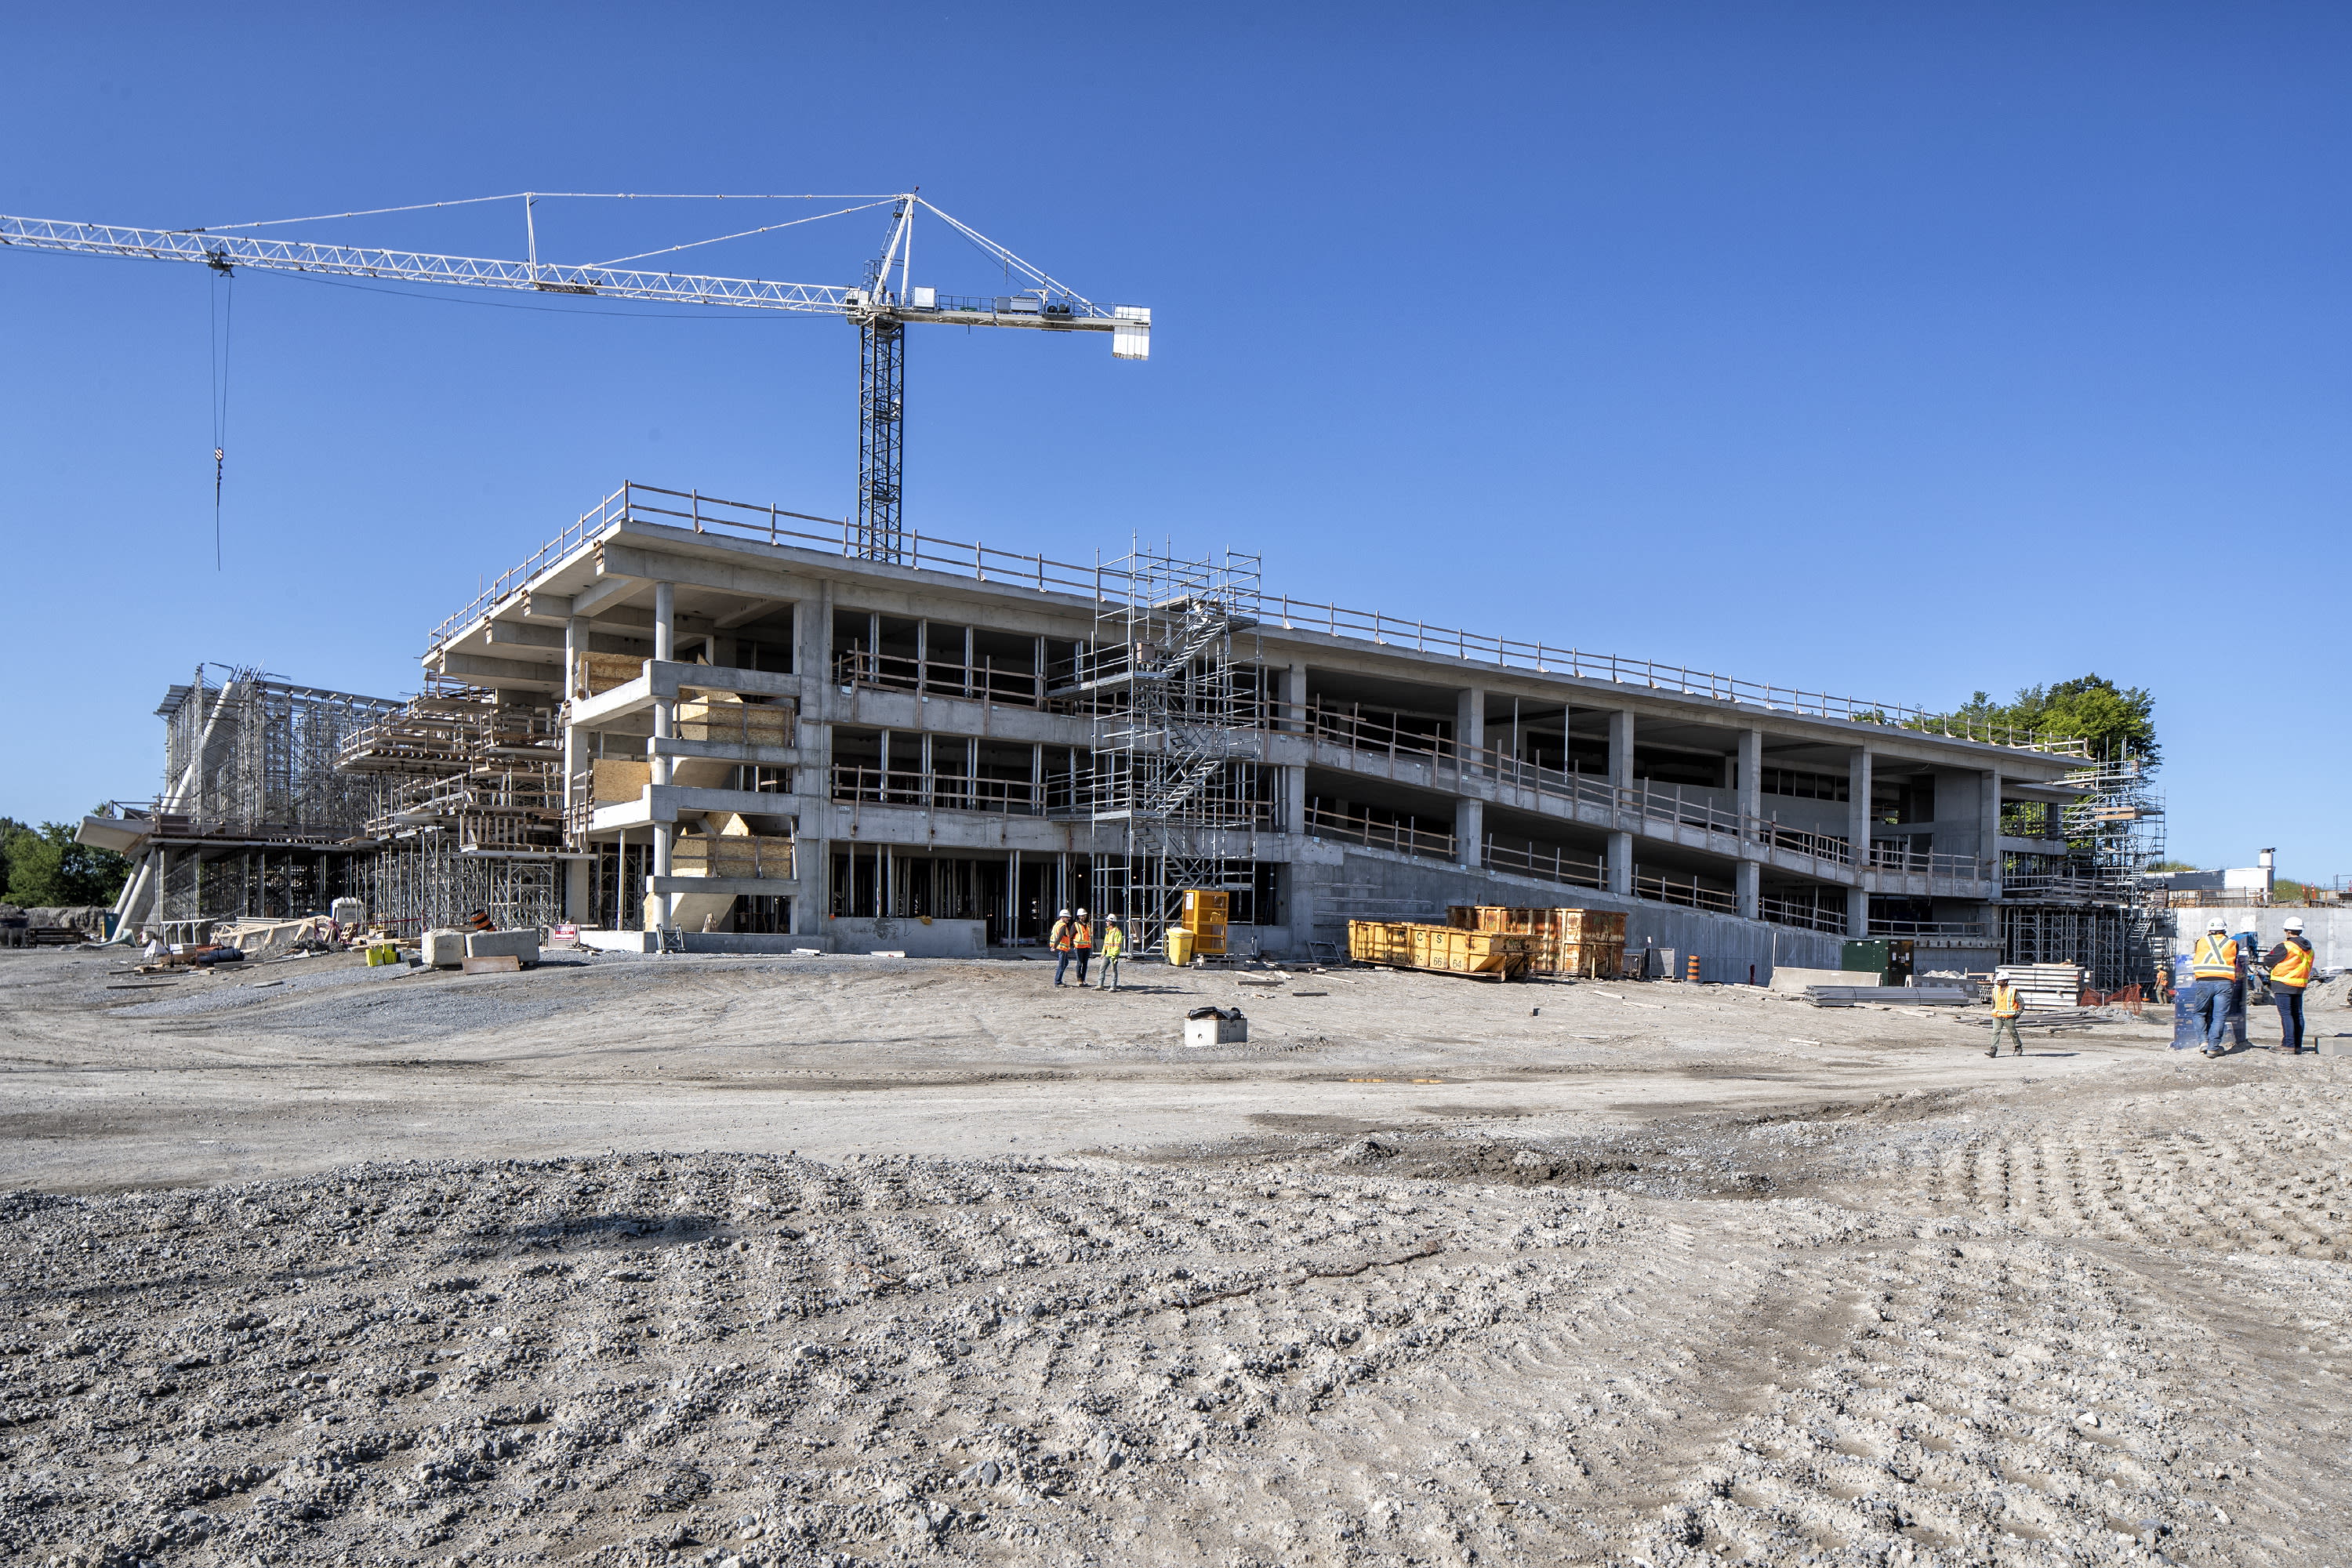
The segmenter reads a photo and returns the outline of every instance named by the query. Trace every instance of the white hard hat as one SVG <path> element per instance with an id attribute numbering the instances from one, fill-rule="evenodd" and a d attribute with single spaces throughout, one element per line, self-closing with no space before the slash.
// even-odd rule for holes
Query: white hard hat
<path id="1" fill-rule="evenodd" d="M 2285 931 L 2300 933 L 2305 930 L 2305 921 L 2299 917 L 2291 917 L 2284 921 L 2284 928 Z"/>
<path id="2" fill-rule="evenodd" d="M 1084 908 L 1080 908 L 1076 912 L 1079 918 L 1084 918 L 1087 915 L 1087 911 Z"/>
<path id="3" fill-rule="evenodd" d="M 2209 932 L 2226 932 L 2227 929 L 2226 921 L 2221 916 L 2214 916 L 2208 919 L 2205 928 Z"/>
<path id="4" fill-rule="evenodd" d="M 1120 918 L 1118 914 L 1112 913 L 1108 916 L 1108 920 L 1112 923 L 1118 923 Z"/>
<path id="5" fill-rule="evenodd" d="M 1067 907 L 1061 909 L 1058 912 L 1059 918 L 1067 918 L 1071 915 L 1071 911 Z"/>

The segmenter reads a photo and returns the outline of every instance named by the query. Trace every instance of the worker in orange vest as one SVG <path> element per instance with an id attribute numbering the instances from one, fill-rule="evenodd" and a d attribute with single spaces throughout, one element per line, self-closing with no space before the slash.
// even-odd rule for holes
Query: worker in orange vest
<path id="1" fill-rule="evenodd" d="M 1989 1058 L 1998 1057 L 2001 1040 L 2004 1036 L 2012 1043 L 2012 1055 L 2023 1054 L 2018 1021 L 2022 1010 L 2021 996 L 2014 982 L 2005 978 L 1996 978 L 1992 996 L 1994 1032 L 1991 1045 L 1987 1053 Z"/>
<path id="2" fill-rule="evenodd" d="M 2243 977 L 2238 943 L 2229 936 L 2227 923 L 2220 915 L 2208 918 L 2205 933 L 2195 944 L 2192 954 L 2193 984 L 2188 1000 L 2188 1011 L 2202 1022 L 2207 1041 L 2200 1054 L 2210 1060 L 2224 1054 L 2230 1018 L 2234 1010 L 2239 988 Z"/>
<path id="3" fill-rule="evenodd" d="M 2314 951 L 2303 934 L 2305 924 L 2299 916 L 2286 920 L 2283 940 L 2264 958 L 2282 1026 L 2282 1042 L 2275 1049 L 2293 1056 L 2301 1054 L 2305 1031 L 2304 1003 L 2305 990 L 2313 975 Z"/>
<path id="4" fill-rule="evenodd" d="M 1071 961 L 1073 951 L 1074 924 L 1070 910 L 1066 908 L 1059 911 L 1059 915 L 1049 934 L 1049 944 L 1057 956 L 1053 984 L 1058 988 L 1064 984 L 1066 972 Z M 1080 978 L 1083 984 L 1084 973 L 1082 961 Z"/>
<path id="5" fill-rule="evenodd" d="M 1082 987 L 1087 984 L 1088 965 L 1095 945 L 1094 927 L 1086 909 L 1080 908 L 1076 911 L 1072 940 L 1076 966 L 1077 984 Z"/>

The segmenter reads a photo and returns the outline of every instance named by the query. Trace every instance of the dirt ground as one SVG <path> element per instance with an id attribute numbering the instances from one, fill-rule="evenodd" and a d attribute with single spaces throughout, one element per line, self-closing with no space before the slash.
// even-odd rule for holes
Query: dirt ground
<path id="1" fill-rule="evenodd" d="M 2352 1058 L 2175 1054 L 2155 1019 L 2027 1035 L 2028 1055 L 1986 1060 L 1987 1031 L 1937 1008 L 1827 1010 L 1734 986 L 1492 984 L 1361 970 L 1244 978 L 1138 968 L 1127 992 L 1054 991 L 1044 963 L 607 957 L 502 976 L 411 974 L 320 958 L 159 985 L 96 953 L 0 955 L 0 1558 L 39 1563 L 2350 1563 L 2345 1378 L 2352 1373 Z M 1247 1009 L 1248 1044 L 1187 1051 L 1178 1021 L 1203 1001 Z M 2337 989 L 2314 994 L 2315 1032 L 2352 1031 Z"/>

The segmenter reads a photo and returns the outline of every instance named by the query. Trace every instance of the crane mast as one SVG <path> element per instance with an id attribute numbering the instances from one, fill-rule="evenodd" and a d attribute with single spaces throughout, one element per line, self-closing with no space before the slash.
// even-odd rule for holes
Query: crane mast
<path id="1" fill-rule="evenodd" d="M 916 323 L 1108 332 L 1117 359 L 1149 359 L 1150 311 L 1142 306 L 1099 306 L 912 193 L 891 197 L 892 225 L 881 255 L 867 265 L 860 286 L 835 286 L 650 270 L 604 264 L 564 265 L 540 259 L 529 194 L 522 195 L 530 245 L 522 261 L 275 239 L 194 228 L 163 230 L 0 215 L 0 247 L 135 259 L 199 263 L 222 273 L 243 268 L 461 287 L 526 290 L 623 300 L 838 315 L 858 326 L 860 336 L 859 473 L 854 537 L 862 556 L 896 562 L 901 551 L 905 327 Z M 914 221 L 919 209 L 945 224 L 1026 286 L 1004 296 L 958 297 L 911 284 Z"/>

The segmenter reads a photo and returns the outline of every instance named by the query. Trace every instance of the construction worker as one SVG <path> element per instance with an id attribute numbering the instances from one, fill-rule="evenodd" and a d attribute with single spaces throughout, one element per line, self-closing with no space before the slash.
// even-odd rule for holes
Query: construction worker
<path id="1" fill-rule="evenodd" d="M 1101 973 L 1097 988 L 1108 991 L 1119 990 L 1118 973 L 1126 944 L 1126 936 L 1118 915 L 1114 913 L 1108 916 L 1101 951 Z"/>
<path id="2" fill-rule="evenodd" d="M 2152 1001 L 2162 1004 L 2173 1001 L 2172 971 L 2168 963 L 2159 962 L 2155 968 Z"/>
<path id="3" fill-rule="evenodd" d="M 1992 997 L 1994 1031 L 1991 1044 L 1987 1053 L 1989 1058 L 1998 1058 L 2000 1042 L 2004 1036 L 2012 1043 L 2012 1055 L 2022 1055 L 2022 1045 L 2018 1022 L 2022 1011 L 2021 995 L 2014 982 L 2005 977 L 1997 977 L 1994 984 Z"/>
<path id="4" fill-rule="evenodd" d="M 2201 1020 L 2206 1041 L 2200 1055 L 2210 1059 L 2223 1056 L 2231 1016 L 2235 1006 L 2242 973 L 2240 947 L 2227 933 L 2227 922 L 2218 915 L 2208 919 L 2205 934 L 2196 942 L 2192 955 L 2193 984 L 2187 999 L 2189 1015 Z"/>
<path id="5" fill-rule="evenodd" d="M 1057 956 L 1053 984 L 1057 987 L 1064 985 L 1064 977 L 1072 957 L 1074 942 L 1074 924 L 1069 909 L 1064 908 L 1059 912 L 1057 919 L 1049 934 L 1049 944 Z M 1081 966 L 1080 980 L 1084 983 L 1084 970 Z"/>
<path id="6" fill-rule="evenodd" d="M 2304 936 L 2305 921 L 2299 917 L 2291 917 L 2285 921 L 2283 942 L 2272 948 L 2264 959 L 2282 1025 L 2282 1041 L 2277 1049 L 2290 1055 L 2300 1055 L 2305 1034 L 2304 999 L 2313 973 L 2314 951 Z"/>
<path id="7" fill-rule="evenodd" d="M 1096 944 L 1093 925 L 1087 910 L 1081 908 L 1076 910 L 1072 939 L 1073 952 L 1076 963 L 1078 984 L 1083 987 L 1087 984 L 1088 964 Z"/>

